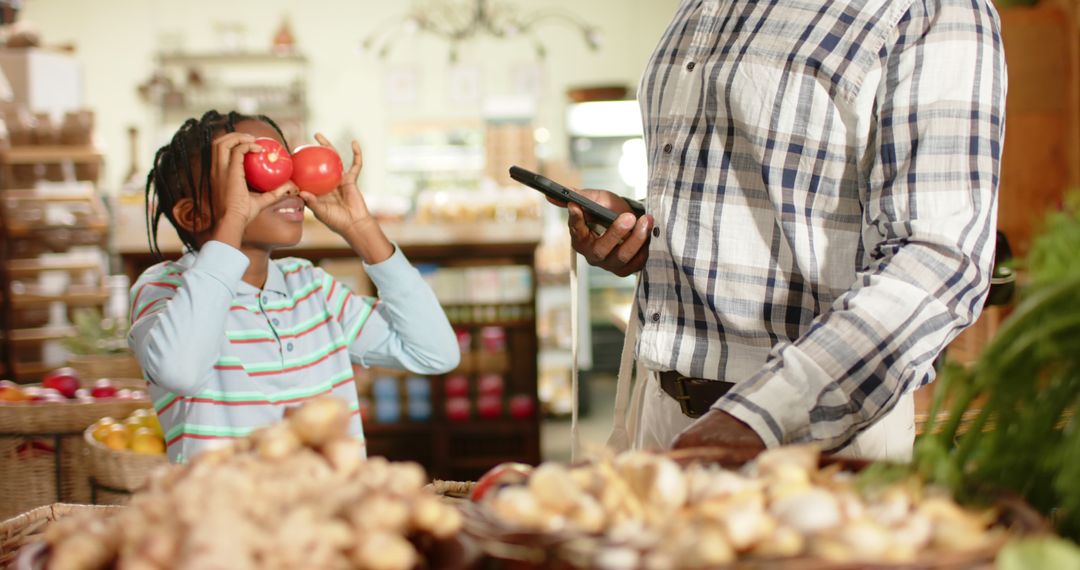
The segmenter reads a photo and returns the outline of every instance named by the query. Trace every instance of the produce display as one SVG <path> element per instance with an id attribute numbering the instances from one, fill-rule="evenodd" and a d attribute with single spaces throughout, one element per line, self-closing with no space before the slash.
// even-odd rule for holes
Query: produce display
<path id="1" fill-rule="evenodd" d="M 0 380 L 0 404 L 20 404 L 76 402 L 83 403 L 115 399 L 126 400 L 147 398 L 145 391 L 119 388 L 108 378 L 97 379 L 88 389 L 73 368 L 60 368 L 47 374 L 40 385 L 21 385 L 8 380 Z"/>
<path id="2" fill-rule="evenodd" d="M 769 450 L 740 470 L 729 470 L 715 464 L 693 463 L 686 467 L 664 455 L 634 451 L 579 466 L 544 464 L 531 471 L 521 466 L 500 467 L 477 483 L 472 496 L 478 501 L 469 522 L 470 530 L 481 536 L 534 534 L 560 546 L 562 558 L 582 567 L 611 568 L 707 568 L 744 560 L 754 561 L 799 558 L 838 563 L 889 563 L 902 565 L 943 556 L 974 552 L 1000 545 L 1006 530 L 994 525 L 998 514 L 992 510 L 968 510 L 957 505 L 947 493 L 920 485 L 915 479 L 876 483 L 835 466 L 819 468 L 819 452 L 812 446 L 795 446 Z"/>
<path id="3" fill-rule="evenodd" d="M 155 569 L 232 569 L 356 568 L 378 570 L 403 570 L 421 566 L 439 566 L 428 558 L 440 545 L 457 537 L 461 524 L 460 512 L 424 488 L 428 480 L 422 468 L 413 463 L 391 463 L 379 457 L 363 461 L 363 443 L 347 434 L 349 411 L 342 401 L 322 396 L 292 410 L 285 421 L 197 456 L 188 464 L 154 472 L 145 490 L 135 495 L 127 508 L 109 518 L 93 513 L 75 514 L 50 526 L 45 535 L 50 547 L 49 570 L 124 568 Z"/>
<path id="4" fill-rule="evenodd" d="M 166 447 L 162 428 L 154 411 L 150 409 L 139 409 L 132 412 L 130 416 L 120 421 L 110 417 L 106 417 L 96 422 L 89 428 L 95 441 L 114 451 L 131 451 L 135 453 L 150 455 L 165 455 Z"/>

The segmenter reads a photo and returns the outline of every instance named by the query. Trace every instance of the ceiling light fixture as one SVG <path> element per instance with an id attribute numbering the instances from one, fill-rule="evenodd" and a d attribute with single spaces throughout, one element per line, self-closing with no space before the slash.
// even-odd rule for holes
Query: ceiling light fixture
<path id="1" fill-rule="evenodd" d="M 516 7 L 507 2 L 480 0 L 455 1 L 447 0 L 435 0 L 415 3 L 412 9 L 394 25 L 389 23 L 374 30 L 359 46 L 362 51 L 375 53 L 382 60 L 388 56 L 395 41 L 403 34 L 427 33 L 444 39 L 450 43 L 449 60 L 456 63 L 460 44 L 484 35 L 499 39 L 523 38 L 532 40 L 538 58 L 545 59 L 547 51 L 536 32 L 538 26 L 547 23 L 560 23 L 575 28 L 582 34 L 585 44 L 594 52 L 601 47 L 603 36 L 598 28 L 563 10 L 547 9 L 524 14 Z"/>

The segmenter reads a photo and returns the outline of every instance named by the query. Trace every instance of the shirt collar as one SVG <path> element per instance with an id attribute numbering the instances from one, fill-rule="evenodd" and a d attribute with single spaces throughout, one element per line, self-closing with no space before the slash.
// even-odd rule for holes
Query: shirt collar
<path id="1" fill-rule="evenodd" d="M 262 290 L 259 289 L 241 280 L 236 292 L 240 294 L 258 294 L 263 291 L 267 291 L 277 293 L 284 296 L 288 295 L 284 274 L 279 266 L 274 260 L 270 260 L 268 267 L 268 273 L 266 281 Z M 198 252 L 188 252 L 176 262 L 186 269 L 192 267 L 198 256 Z"/>

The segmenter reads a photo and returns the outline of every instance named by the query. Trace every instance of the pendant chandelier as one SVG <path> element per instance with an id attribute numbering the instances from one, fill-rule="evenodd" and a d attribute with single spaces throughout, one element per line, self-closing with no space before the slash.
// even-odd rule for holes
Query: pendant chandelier
<path id="1" fill-rule="evenodd" d="M 404 35 L 423 33 L 442 38 L 449 43 L 449 60 L 456 63 L 458 56 L 458 49 L 461 44 L 483 36 L 499 39 L 524 39 L 532 42 L 538 59 L 545 59 L 547 51 L 537 33 L 540 26 L 548 23 L 565 25 L 575 29 L 581 34 L 586 46 L 594 52 L 599 49 L 603 39 L 600 30 L 567 11 L 556 9 L 544 9 L 526 13 L 510 2 L 482 0 L 433 0 L 414 4 L 412 9 L 395 23 L 391 22 L 376 29 L 361 42 L 360 49 L 365 52 L 375 53 L 382 60 L 389 55 L 395 41 Z"/>

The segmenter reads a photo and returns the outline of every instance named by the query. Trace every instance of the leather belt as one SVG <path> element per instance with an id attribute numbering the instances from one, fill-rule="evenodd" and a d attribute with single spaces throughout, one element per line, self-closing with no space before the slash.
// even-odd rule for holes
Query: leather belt
<path id="1" fill-rule="evenodd" d="M 675 371 L 658 372 L 661 388 L 679 404 L 683 414 L 691 418 L 697 418 L 708 412 L 712 405 L 735 385 L 729 382 L 684 377 Z"/>

